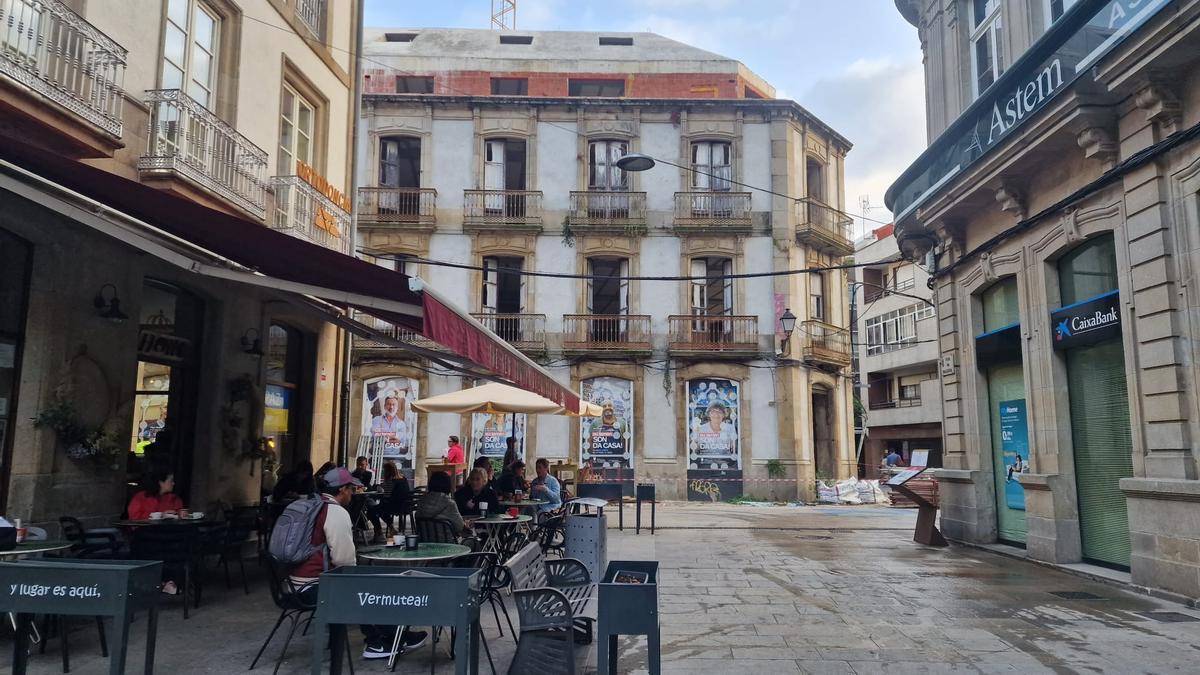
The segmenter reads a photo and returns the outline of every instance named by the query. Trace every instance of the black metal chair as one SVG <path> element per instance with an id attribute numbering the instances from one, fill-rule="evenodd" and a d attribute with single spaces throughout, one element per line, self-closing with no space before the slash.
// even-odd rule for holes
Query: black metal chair
<path id="1" fill-rule="evenodd" d="M 482 577 L 482 583 L 480 604 L 486 602 L 491 605 L 500 637 L 503 637 L 503 630 L 499 616 L 500 612 L 504 613 L 505 620 L 515 641 L 516 634 L 501 591 L 507 584 L 504 575 L 508 572 L 500 563 L 499 557 L 496 553 L 486 552 L 477 552 L 463 555 L 450 560 L 449 567 L 479 567 Z"/>
<path id="2" fill-rule="evenodd" d="M 544 520 L 534 529 L 532 539 L 538 542 L 544 554 L 555 553 L 562 558 L 565 554 L 565 518 L 562 514 L 550 516 Z"/>
<path id="3" fill-rule="evenodd" d="M 131 543 L 131 553 L 134 560 L 162 560 L 164 575 L 178 584 L 182 576 L 182 591 L 184 603 L 184 619 L 189 618 L 189 598 L 194 604 L 194 608 L 199 608 L 202 586 L 200 571 L 201 553 L 200 533 L 196 527 L 187 525 L 159 524 L 151 526 L 138 528 Z"/>
<path id="4" fill-rule="evenodd" d="M 117 530 L 110 528 L 86 529 L 77 518 L 66 516 L 58 518 L 64 539 L 72 543 L 70 554 L 75 557 L 98 559 L 116 559 L 122 556 L 120 540 Z"/>
<path id="5" fill-rule="evenodd" d="M 219 555 L 217 563 L 223 567 L 224 575 L 227 589 L 231 587 L 229 568 L 230 562 L 235 562 L 238 566 L 245 594 L 250 592 L 245 570 L 243 548 L 246 542 L 256 530 L 258 521 L 256 511 L 236 510 L 226 511 L 226 521 L 224 529 L 224 536 L 219 543 Z"/>
<path id="6" fill-rule="evenodd" d="M 429 543 L 458 543 L 458 536 L 450 522 L 442 519 L 416 518 L 415 523 L 415 531 L 420 542 Z"/>
<path id="7" fill-rule="evenodd" d="M 312 620 L 317 606 L 317 583 L 313 582 L 299 586 L 294 585 L 283 568 L 268 555 L 266 561 L 271 596 L 274 603 L 281 611 L 276 623 L 254 658 L 249 669 L 253 670 L 284 621 L 290 621 L 288 634 L 277 658 L 273 673 L 277 674 L 297 627 L 303 624 L 305 632 Z"/>
<path id="8" fill-rule="evenodd" d="M 525 675 L 531 673 L 551 673 L 571 675 L 575 674 L 575 664 L 573 626 L 574 618 L 569 600 L 562 592 L 548 587 L 540 587 L 515 591 L 514 596 L 521 627 L 516 652 L 510 664 L 508 675 Z"/>
<path id="9" fill-rule="evenodd" d="M 455 557 L 447 562 L 446 566 L 453 568 L 478 569 L 483 580 L 481 604 L 488 599 L 489 578 L 492 574 L 496 564 L 496 554 L 490 553 L 474 552 Z M 481 628 L 480 633 L 481 641 L 488 659 L 493 675 L 497 674 L 486 637 Z M 435 652 L 439 636 L 441 632 L 441 627 L 435 627 L 433 633 L 433 648 Z M 455 631 L 452 627 L 451 634 L 451 658 L 454 658 Z M 497 615 L 497 625 L 502 637 L 503 633 L 499 625 L 499 619 Z M 505 608 L 505 616 L 508 617 L 507 612 Z M 510 620 L 510 630 L 512 629 Z M 495 607 L 493 603 L 493 611 Z"/>

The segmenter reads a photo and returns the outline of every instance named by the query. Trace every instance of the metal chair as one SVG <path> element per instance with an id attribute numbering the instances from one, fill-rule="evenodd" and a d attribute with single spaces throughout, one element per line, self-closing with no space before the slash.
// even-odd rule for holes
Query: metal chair
<path id="1" fill-rule="evenodd" d="M 497 563 L 495 554 L 475 552 L 461 555 L 449 560 L 445 566 L 455 568 L 478 569 L 482 578 L 481 602 L 492 600 L 494 613 L 496 613 L 493 594 L 498 596 L 497 592 L 491 588 L 490 579 Z M 481 628 L 480 636 L 492 673 L 497 674 L 486 637 Z M 454 658 L 455 631 L 452 627 L 451 636 L 451 658 Z M 435 651 L 441 627 L 435 627 L 433 638 Z M 503 632 L 496 615 L 497 625 L 502 637 Z M 510 631 L 513 627 L 509 621 Z M 508 614 L 505 608 L 506 619 Z"/>
<path id="2" fill-rule="evenodd" d="M 441 519 L 417 518 L 415 522 L 415 531 L 418 537 L 419 541 L 427 543 L 458 543 L 458 537 L 453 527 L 448 521 Z"/>
<path id="3" fill-rule="evenodd" d="M 565 517 L 561 514 L 548 517 L 535 528 L 532 539 L 538 542 L 544 554 L 555 553 L 560 557 L 565 556 Z"/>
<path id="4" fill-rule="evenodd" d="M 297 627 L 302 623 L 306 631 L 315 613 L 317 601 L 317 583 L 313 582 L 296 587 L 281 567 L 268 554 L 266 561 L 271 596 L 274 603 L 281 611 L 276 623 L 256 655 L 249 668 L 253 670 L 280 627 L 285 620 L 290 622 L 288 634 L 277 658 L 273 674 L 277 674 Z"/>
<path id="5" fill-rule="evenodd" d="M 223 538 L 219 543 L 219 555 L 218 562 L 223 568 L 225 580 L 227 589 L 231 587 L 229 569 L 230 561 L 234 562 L 238 565 L 245 594 L 249 594 L 249 590 L 244 563 L 243 546 L 257 528 L 257 520 L 256 513 L 245 511 L 227 511 Z"/>
<path id="6" fill-rule="evenodd" d="M 120 541 L 116 530 L 111 528 L 86 529 L 77 518 L 65 516 L 59 518 L 60 528 L 64 538 L 72 544 L 70 551 L 74 557 L 91 558 L 104 558 L 113 559 L 121 557 Z"/>
<path id="7" fill-rule="evenodd" d="M 189 597 L 194 603 L 194 608 L 199 608 L 202 585 L 199 573 L 200 565 L 200 546 L 199 533 L 195 527 L 186 525 L 159 524 L 151 527 L 138 528 L 133 537 L 131 552 L 134 559 L 162 561 L 164 574 L 169 578 L 173 575 L 181 575 L 183 580 L 184 618 L 189 618 Z"/>
<path id="8" fill-rule="evenodd" d="M 515 591 L 514 596 L 521 626 L 516 652 L 508 670 L 508 675 L 553 674 L 573 675 L 575 671 L 573 624 L 574 619 L 570 603 L 563 593 L 552 588 L 542 587 Z"/>

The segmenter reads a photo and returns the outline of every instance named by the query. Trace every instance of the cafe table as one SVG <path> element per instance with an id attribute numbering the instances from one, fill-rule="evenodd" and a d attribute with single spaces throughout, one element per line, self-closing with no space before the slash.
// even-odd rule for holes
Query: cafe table
<path id="1" fill-rule="evenodd" d="M 15 548 L 7 550 L 0 550 L 0 560 L 7 560 L 16 559 L 23 556 L 33 555 L 37 555 L 69 549 L 73 545 L 69 542 L 44 540 L 40 541 L 27 541 L 15 544 Z"/>
<path id="2" fill-rule="evenodd" d="M 532 520 L 532 516 L 526 515 L 520 515 L 515 517 L 499 515 L 490 515 L 482 518 L 476 518 L 470 521 L 469 525 L 487 528 L 487 538 L 482 550 L 488 552 L 499 554 L 503 540 L 507 539 L 507 529 L 522 524 L 529 528 L 528 523 Z"/>
<path id="3" fill-rule="evenodd" d="M 130 519 L 114 520 L 113 525 L 117 527 L 128 527 L 132 528 L 157 526 L 167 524 L 184 526 L 203 525 L 212 525 L 218 523 L 217 519 L 205 517 L 206 518 L 164 518 L 155 520 L 147 519 Z"/>

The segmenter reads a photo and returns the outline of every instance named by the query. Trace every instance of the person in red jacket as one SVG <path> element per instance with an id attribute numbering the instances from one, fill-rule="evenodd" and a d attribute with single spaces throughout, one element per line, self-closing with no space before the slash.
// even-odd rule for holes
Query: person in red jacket
<path id="1" fill-rule="evenodd" d="M 447 452 L 444 457 L 446 463 L 451 464 L 465 464 L 465 454 L 464 449 L 461 445 L 458 437 L 453 435 L 448 437 L 448 447 Z"/>
<path id="2" fill-rule="evenodd" d="M 143 489 L 134 494 L 127 508 L 128 517 L 132 520 L 147 520 L 152 512 L 177 512 L 184 507 L 182 500 L 173 491 L 175 484 L 173 473 L 164 469 L 154 469 L 143 479 Z"/>

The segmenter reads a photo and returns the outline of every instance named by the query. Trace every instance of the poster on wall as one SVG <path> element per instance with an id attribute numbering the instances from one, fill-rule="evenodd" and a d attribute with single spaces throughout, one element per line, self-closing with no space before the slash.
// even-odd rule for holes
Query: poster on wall
<path id="1" fill-rule="evenodd" d="M 1002 454 L 1005 471 L 1005 502 L 1010 509 L 1025 510 L 1025 500 L 1024 489 L 1019 480 L 1019 474 L 1029 471 L 1028 429 L 1026 411 L 1026 403 L 1024 399 L 1003 401 L 998 404 Z"/>
<path id="2" fill-rule="evenodd" d="M 411 378 L 394 376 L 372 378 L 364 382 L 363 411 L 363 434 L 384 438 L 383 459 L 394 461 L 401 470 L 412 470 L 414 461 L 417 424 L 417 412 L 411 409 L 409 403 L 419 398 L 419 383 Z"/>
<path id="3" fill-rule="evenodd" d="M 498 471 L 507 449 L 507 439 L 511 437 L 515 438 L 515 446 L 519 458 L 525 460 L 525 441 L 527 415 L 518 413 L 475 413 L 472 417 L 472 429 L 471 458 L 486 456 L 493 459 Z"/>
<path id="4" fill-rule="evenodd" d="M 719 501 L 742 494 L 741 446 L 740 439 L 740 382 L 718 378 L 705 378 L 688 381 L 686 389 L 687 438 L 688 444 L 688 499 L 694 501 Z"/>
<path id="5" fill-rule="evenodd" d="M 633 381 L 612 377 L 596 377 L 581 381 L 581 398 L 603 408 L 603 416 L 595 418 L 580 418 L 580 467 L 586 469 L 589 480 L 627 482 L 628 493 L 633 495 L 634 465 L 634 412 Z"/>

